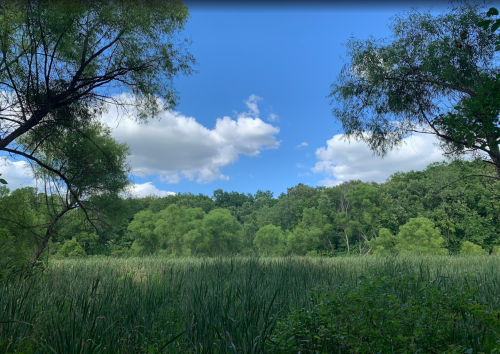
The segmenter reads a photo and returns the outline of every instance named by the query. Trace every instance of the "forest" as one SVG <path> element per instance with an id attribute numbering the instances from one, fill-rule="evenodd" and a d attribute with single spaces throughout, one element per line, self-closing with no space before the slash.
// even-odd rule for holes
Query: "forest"
<path id="1" fill-rule="evenodd" d="M 278 256 L 297 255 L 320 256 L 358 255 L 363 256 L 401 254 L 416 255 L 439 254 L 491 254 L 500 252 L 500 202 L 500 181 L 486 177 L 491 167 L 480 161 L 456 161 L 430 164 L 425 170 L 394 174 L 383 184 L 348 181 L 331 188 L 315 187 L 298 184 L 275 198 L 270 191 L 257 191 L 254 195 L 215 190 L 212 196 L 183 194 L 160 197 L 151 196 L 144 198 L 93 196 L 96 204 L 112 205 L 105 218 L 93 221 L 101 223 L 103 232 L 98 236 L 80 208 L 68 212 L 58 225 L 43 256 L 56 258 L 98 256 L 124 257 L 154 255 L 169 257 L 190 256 Z M 43 228 L 47 196 L 30 187 L 10 191 L 4 185 L 0 190 L 0 212 L 2 216 L 16 222 L 0 222 L 1 229 L 6 236 L 2 240 L 1 249 L 10 251 L 1 262 L 12 262 L 21 259 L 23 253 L 32 254 L 37 241 L 35 234 L 37 227 Z"/>

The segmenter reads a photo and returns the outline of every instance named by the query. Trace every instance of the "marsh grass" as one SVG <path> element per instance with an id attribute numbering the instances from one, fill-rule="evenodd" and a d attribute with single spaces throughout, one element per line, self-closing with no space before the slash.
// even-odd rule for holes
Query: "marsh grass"
<path id="1" fill-rule="evenodd" d="M 430 284 L 441 296 L 465 293 L 474 298 L 470 300 L 491 310 L 493 317 L 500 308 L 500 256 L 480 256 L 476 257 L 412 257 L 402 258 L 351 257 L 323 258 L 186 258 L 182 259 L 140 258 L 123 259 L 105 258 L 52 261 L 42 276 L 7 278 L 0 283 L 0 352 L 13 353 L 256 353 L 274 352 L 273 345 L 281 334 L 286 335 L 287 325 L 293 322 L 293 314 L 314 307 L 312 300 L 315 289 L 331 294 L 340 294 L 347 289 L 358 289 L 365 278 L 381 271 L 386 279 L 408 279 L 406 290 L 423 283 Z M 465 326 L 460 333 L 470 336 L 478 335 L 476 330 Z M 398 286 L 392 286 L 383 291 L 398 296 Z M 340 352 L 355 352 L 352 347 L 344 346 Z M 385 306 L 385 302 L 375 301 L 376 306 Z"/>

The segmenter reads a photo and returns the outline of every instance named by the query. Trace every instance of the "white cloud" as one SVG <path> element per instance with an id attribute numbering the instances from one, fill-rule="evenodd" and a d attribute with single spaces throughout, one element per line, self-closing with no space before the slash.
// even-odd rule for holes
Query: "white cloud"
<path id="1" fill-rule="evenodd" d="M 404 139 L 402 148 L 392 150 L 383 158 L 373 155 L 367 144 L 353 140 L 345 141 L 340 133 L 327 141 L 327 146 L 316 149 L 316 157 L 318 161 L 311 170 L 315 173 L 324 173 L 327 177 L 317 184 L 329 187 L 351 180 L 383 182 L 392 174 L 399 171 L 406 172 L 413 170 L 423 170 L 429 163 L 441 161 L 445 159 L 437 145 L 438 141 L 435 136 L 426 134 L 416 134 Z"/>
<path id="2" fill-rule="evenodd" d="M 130 163 L 134 174 L 142 176 L 147 175 L 158 175 L 162 181 L 170 183 L 178 183 L 183 177 L 192 180 L 196 179 L 197 183 L 208 183 L 218 179 L 223 180 L 230 179 L 220 171 L 224 166 L 236 162 L 241 154 L 248 156 L 258 156 L 263 149 L 277 149 L 281 143 L 273 136 L 279 133 L 279 128 L 273 126 L 252 115 L 257 115 L 259 111 L 256 102 L 262 98 L 252 94 L 245 102 L 252 112 L 238 114 L 236 121 L 227 116 L 217 118 L 214 129 L 209 129 L 198 123 L 194 117 L 187 117 L 176 111 L 168 111 L 160 114 L 160 120 L 152 119 L 146 124 L 140 124 L 131 119 L 122 119 L 117 126 L 113 108 L 103 116 L 103 121 L 112 127 L 112 134 L 118 141 L 127 143 L 131 150 Z"/>
<path id="3" fill-rule="evenodd" d="M 269 113 L 267 120 L 271 122 L 279 122 L 279 116 L 274 113 Z"/>
<path id="4" fill-rule="evenodd" d="M 306 166 L 304 164 L 298 163 L 296 165 L 297 168 L 305 168 Z"/>
<path id="5" fill-rule="evenodd" d="M 151 182 L 147 182 L 142 184 L 133 184 L 127 188 L 131 195 L 136 198 L 140 198 L 152 195 L 163 197 L 176 194 L 175 192 L 160 190 Z"/>
<path id="6" fill-rule="evenodd" d="M 308 146 L 308 143 L 306 142 L 301 142 L 300 144 L 296 146 L 297 150 L 299 148 Z"/>
<path id="7" fill-rule="evenodd" d="M 26 161 L 11 161 L 6 157 L 0 158 L 0 168 L 1 178 L 5 179 L 9 183 L 5 186 L 12 190 L 19 188 L 26 187 L 35 187 L 36 185 L 35 181 L 32 175 L 30 170 L 29 165 Z"/>
<path id="8" fill-rule="evenodd" d="M 262 98 L 254 94 L 251 94 L 247 100 L 244 100 L 244 102 L 249 109 L 250 109 L 250 112 L 248 114 L 254 117 L 256 117 L 258 116 L 260 112 L 258 108 L 257 102 L 262 100 Z"/>

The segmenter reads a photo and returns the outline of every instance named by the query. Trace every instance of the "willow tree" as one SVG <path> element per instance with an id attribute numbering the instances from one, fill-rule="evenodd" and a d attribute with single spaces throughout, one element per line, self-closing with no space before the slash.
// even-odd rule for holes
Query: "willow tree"
<path id="1" fill-rule="evenodd" d="M 350 62 L 344 66 L 337 80 L 331 87 L 332 113 L 341 122 L 347 137 L 366 142 L 375 153 L 383 156 L 390 150 L 399 146 L 404 138 L 413 133 L 434 134 L 439 140 L 444 153 L 455 157 L 470 153 L 496 166 L 497 176 L 490 176 L 500 179 L 500 149 L 499 102 L 500 86 L 497 82 L 498 68 L 498 54 L 495 50 L 497 36 L 477 24 L 487 19 L 487 9 L 477 4 L 462 3 L 451 7 L 449 12 L 435 15 L 414 10 L 395 16 L 390 26 L 393 34 L 391 39 L 378 40 L 373 38 L 365 40 L 350 39 L 347 45 Z"/>
<path id="2" fill-rule="evenodd" d="M 189 41 L 178 37 L 190 13 L 181 1 L 154 0 L 139 2 L 131 0 L 101 1 L 20 0 L 0 2 L 0 152 L 8 153 L 11 157 L 24 159 L 32 165 L 38 177 L 51 183 L 51 188 L 60 192 L 60 200 L 66 198 L 55 218 L 66 208 L 82 208 L 90 220 L 84 200 L 93 194 L 116 192 L 125 185 L 123 178 L 127 168 L 123 158 L 126 148 L 113 141 L 108 131 L 99 122 L 101 113 L 112 104 L 126 110 L 133 106 L 136 119 L 143 120 L 157 116 L 160 111 L 175 107 L 178 97 L 173 85 L 173 78 L 180 73 L 190 75 L 195 60 L 186 50 Z"/>
<path id="3" fill-rule="evenodd" d="M 126 101 L 128 105 L 133 96 L 133 105 L 139 119 L 157 116 L 160 110 L 175 107 L 177 96 L 171 80 L 179 73 L 190 74 L 192 70 L 189 65 L 195 61 L 186 50 L 187 40 L 180 40 L 177 35 L 188 18 L 188 8 L 180 1 L 151 1 L 139 2 L 130 0 L 105 2 L 95 1 L 18 0 L 0 2 L 0 151 L 31 160 L 38 149 L 42 149 L 47 138 L 58 133 L 60 126 L 71 126 L 73 121 L 79 126 L 95 122 L 108 103 L 122 104 L 119 93 L 128 93 Z M 31 135 L 32 141 L 26 144 L 18 144 L 18 140 L 26 134 L 38 130 L 42 132 Z"/>

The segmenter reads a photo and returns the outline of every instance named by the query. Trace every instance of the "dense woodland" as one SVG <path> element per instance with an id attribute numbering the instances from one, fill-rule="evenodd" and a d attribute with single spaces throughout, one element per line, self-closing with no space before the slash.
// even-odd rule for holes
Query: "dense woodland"
<path id="1" fill-rule="evenodd" d="M 500 248 L 500 225 L 499 180 L 483 176 L 490 173 L 491 166 L 479 161 L 457 161 L 430 164 L 425 170 L 394 174 L 383 184 L 350 181 L 331 188 L 319 187 L 315 188 L 300 184 L 275 197 L 272 192 L 259 190 L 254 195 L 216 190 L 212 196 L 188 194 L 181 194 L 165 197 L 125 198 L 117 196 L 92 196 L 94 205 L 105 211 L 102 218 L 88 220 L 81 209 L 75 209 L 66 214 L 53 232 L 52 239 L 43 256 L 61 257 L 110 256 L 139 256 L 146 255 L 179 256 L 260 255 L 264 256 L 309 255 L 333 256 L 340 255 L 432 254 L 497 253 Z M 37 234 L 43 233 L 48 197 L 32 188 L 24 188 L 11 191 L 3 185 L 0 190 L 0 229 L 3 235 L 1 248 L 11 264 L 30 256 L 39 242 Z"/>

